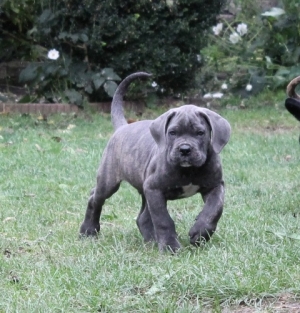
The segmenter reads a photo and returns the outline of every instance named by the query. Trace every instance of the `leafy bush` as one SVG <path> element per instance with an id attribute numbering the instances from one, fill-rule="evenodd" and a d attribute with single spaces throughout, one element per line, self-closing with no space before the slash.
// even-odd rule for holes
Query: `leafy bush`
<path id="1" fill-rule="evenodd" d="M 35 18 L 33 24 L 26 30 L 27 42 L 34 43 L 39 54 L 30 54 L 31 61 L 45 62 L 45 57 L 48 50 L 54 48 L 60 52 L 61 58 L 59 68 L 57 64 L 33 64 L 22 73 L 22 81 L 31 83 L 31 87 L 37 89 L 39 95 L 45 94 L 49 100 L 52 94 L 57 98 L 55 91 L 64 88 L 74 88 L 78 91 L 88 93 L 90 101 L 105 97 L 103 92 L 98 90 L 93 82 L 95 75 L 105 68 L 112 68 L 122 77 L 139 70 L 152 72 L 159 87 L 158 90 L 168 92 L 179 92 L 184 90 L 193 83 L 195 72 L 200 65 L 197 55 L 205 43 L 204 31 L 215 23 L 216 17 L 226 0 L 139 0 L 101 0 L 46 0 L 42 1 L 21 0 L 28 3 L 33 2 L 32 6 L 38 14 Z M 80 82 L 74 81 L 73 75 L 74 71 L 78 74 L 76 67 L 80 67 Z M 30 75 L 31 69 L 37 75 Z M 3 23 L 2 29 L 6 28 Z"/>
<path id="2" fill-rule="evenodd" d="M 200 83 L 204 83 L 207 89 L 204 91 L 218 90 L 222 87 L 232 92 L 236 92 L 244 96 L 261 91 L 265 86 L 273 89 L 284 86 L 294 77 L 300 75 L 300 4 L 298 0 L 284 0 L 282 3 L 282 8 L 272 8 L 264 12 L 259 11 L 259 7 L 260 1 L 253 2 L 241 1 L 237 1 L 241 6 L 241 11 L 231 23 L 224 19 L 211 30 L 209 45 L 200 51 L 205 64 L 200 75 Z M 241 27 L 244 27 L 245 32 L 241 33 Z"/>
<path id="3" fill-rule="evenodd" d="M 35 48 L 35 44 L 27 37 L 27 31 L 33 27 L 35 12 L 35 0 L 1 0 L 0 7 L 0 56 L 0 62 L 15 60 L 29 60 Z"/>

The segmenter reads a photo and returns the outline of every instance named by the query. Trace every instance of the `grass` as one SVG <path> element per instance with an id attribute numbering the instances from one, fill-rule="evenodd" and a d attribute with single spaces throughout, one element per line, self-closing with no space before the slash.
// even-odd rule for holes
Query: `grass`
<path id="1" fill-rule="evenodd" d="M 187 233 L 203 203 L 198 195 L 184 200 L 169 202 L 169 209 L 175 221 L 183 248 L 177 255 L 160 254 L 154 245 L 144 245 L 134 221 L 140 206 L 140 198 L 134 189 L 127 184 L 123 184 L 119 192 L 107 201 L 101 221 L 102 226 L 100 239 L 78 240 L 78 231 L 84 215 L 89 192 L 94 184 L 101 153 L 112 132 L 109 116 L 97 115 L 81 116 L 75 119 L 65 115 L 50 117 L 46 123 L 33 116 L 0 116 L 0 278 L 0 312 L 221 312 L 229 308 L 229 313 L 242 308 L 239 304 L 258 308 L 264 305 L 264 300 L 271 302 L 286 294 L 297 300 L 300 288 L 300 180 L 300 147 L 298 142 L 299 130 L 298 123 L 282 107 L 273 105 L 264 108 L 236 110 L 224 109 L 218 112 L 230 121 L 233 130 L 231 140 L 222 152 L 222 157 L 226 187 L 226 200 L 225 209 L 216 233 L 208 244 L 199 248 L 189 246 Z"/>

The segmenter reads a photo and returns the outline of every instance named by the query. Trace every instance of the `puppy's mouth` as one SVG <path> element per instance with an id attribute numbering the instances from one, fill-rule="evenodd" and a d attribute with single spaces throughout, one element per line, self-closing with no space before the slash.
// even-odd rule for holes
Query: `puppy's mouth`
<path id="1" fill-rule="evenodd" d="M 183 148 L 181 145 L 181 151 L 179 148 L 175 149 L 172 150 L 168 156 L 169 163 L 170 163 L 176 166 L 180 166 L 182 168 L 197 167 L 201 167 L 205 161 L 206 157 L 205 153 L 198 152 L 195 148 L 189 145 L 183 145 Z"/>
<path id="2" fill-rule="evenodd" d="M 177 161 L 177 164 L 179 164 L 179 166 L 183 168 L 194 167 L 201 167 L 205 161 L 207 159 L 204 157 L 196 156 L 198 157 L 179 157 Z"/>
<path id="3" fill-rule="evenodd" d="M 182 161 L 181 163 L 180 161 L 180 166 L 183 167 L 190 167 L 193 165 L 188 161 Z"/>

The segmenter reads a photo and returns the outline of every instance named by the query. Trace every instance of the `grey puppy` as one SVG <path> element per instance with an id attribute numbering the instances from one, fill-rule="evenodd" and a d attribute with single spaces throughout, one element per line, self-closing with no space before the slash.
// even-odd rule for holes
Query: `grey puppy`
<path id="1" fill-rule="evenodd" d="M 174 252 L 180 248 L 179 242 L 174 223 L 167 210 L 167 201 L 191 196 L 197 193 L 201 193 L 204 203 L 203 208 L 189 232 L 190 242 L 195 245 L 204 240 L 209 240 L 216 229 L 218 221 L 222 215 L 224 199 L 224 184 L 222 176 L 222 168 L 219 153 L 229 140 L 231 128 L 227 120 L 210 110 L 192 105 L 186 105 L 168 111 L 154 120 L 146 120 L 128 124 L 124 116 L 123 107 L 123 97 L 130 83 L 137 78 L 145 78 L 152 75 L 144 72 L 137 72 L 124 79 L 118 87 L 113 98 L 111 111 L 112 121 L 115 131 L 104 151 L 98 173 L 96 186 L 92 191 L 89 199 L 85 218 L 80 229 L 80 234 L 88 236 L 96 236 L 100 229 L 99 220 L 104 202 L 117 191 L 122 180 L 127 181 L 138 190 L 142 198 L 142 206 L 137 219 L 137 225 L 145 241 L 157 241 L 160 250 L 169 249 Z"/>

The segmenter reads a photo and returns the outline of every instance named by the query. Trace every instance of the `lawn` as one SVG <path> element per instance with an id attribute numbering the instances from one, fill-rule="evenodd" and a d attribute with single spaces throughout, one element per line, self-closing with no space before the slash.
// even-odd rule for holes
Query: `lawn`
<path id="1" fill-rule="evenodd" d="M 210 242 L 198 248 L 190 246 L 187 233 L 203 203 L 199 196 L 167 203 L 175 221 L 183 249 L 175 255 L 160 253 L 155 245 L 144 244 L 135 223 L 140 204 L 140 197 L 134 189 L 125 183 L 115 195 L 106 202 L 101 222 L 101 234 L 98 239 L 78 239 L 78 230 L 83 219 L 89 193 L 95 182 L 97 167 L 104 147 L 112 132 L 109 116 L 89 113 L 75 118 L 70 115 L 53 116 L 44 121 L 37 116 L 0 115 L 0 278 L 0 312 L 178 312 L 300 312 L 299 298 L 300 292 L 300 147 L 298 139 L 300 133 L 298 122 L 286 112 L 281 105 L 254 109 L 248 108 L 235 110 L 227 109 L 217 110 L 232 124 L 232 136 L 228 144 L 221 153 L 226 187 L 226 197 L 224 213 L 218 225 L 217 231 Z"/>

